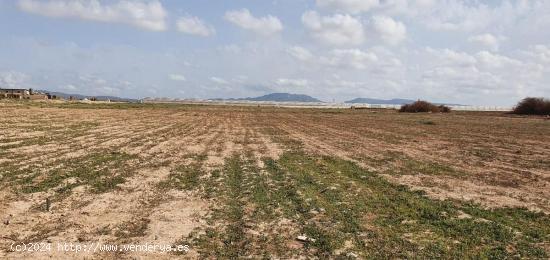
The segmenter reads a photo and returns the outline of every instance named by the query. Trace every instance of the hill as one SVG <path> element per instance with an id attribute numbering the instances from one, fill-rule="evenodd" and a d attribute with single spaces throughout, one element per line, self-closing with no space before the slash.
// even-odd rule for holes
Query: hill
<path id="1" fill-rule="evenodd" d="M 64 98 L 65 99 L 69 99 L 71 96 L 76 99 L 80 100 L 85 98 L 89 99 L 93 97 L 97 99 L 99 101 L 105 101 L 107 100 L 119 102 L 135 102 L 139 101 L 135 99 L 116 97 L 117 96 L 93 96 L 77 94 L 71 94 L 60 92 L 44 90 L 36 90 L 43 93 L 49 93 L 49 94 Z"/>
<path id="2" fill-rule="evenodd" d="M 256 101 L 279 102 L 324 102 L 320 100 L 307 95 L 301 94 L 279 93 L 273 93 L 257 97 L 240 98 L 222 99 L 220 98 L 212 100 L 218 100 L 239 101 Z"/>

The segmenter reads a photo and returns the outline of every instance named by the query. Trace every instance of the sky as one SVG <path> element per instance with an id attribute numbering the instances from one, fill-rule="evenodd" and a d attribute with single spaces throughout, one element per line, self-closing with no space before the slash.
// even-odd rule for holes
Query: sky
<path id="1" fill-rule="evenodd" d="M 544 0 L 300 0 L 103 0 L 0 0 L 0 87 L 22 87 L 91 95 L 110 95 L 133 98 L 154 97 L 185 98 L 212 98 L 251 97 L 276 92 L 307 94 L 325 101 L 340 102 L 358 97 L 379 98 L 403 98 L 475 105 L 508 106 L 527 96 L 550 97 L 550 1 Z"/>

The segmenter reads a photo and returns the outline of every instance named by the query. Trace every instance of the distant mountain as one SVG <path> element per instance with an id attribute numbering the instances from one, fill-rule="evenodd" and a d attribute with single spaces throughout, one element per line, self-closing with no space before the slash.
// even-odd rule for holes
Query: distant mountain
<path id="1" fill-rule="evenodd" d="M 415 102 L 415 100 L 403 99 L 394 99 L 386 100 L 382 99 L 362 98 L 355 98 L 355 99 L 344 102 L 347 103 L 356 103 L 375 104 L 381 104 L 394 105 L 398 105 L 409 104 Z"/>
<path id="2" fill-rule="evenodd" d="M 307 95 L 300 94 L 280 93 L 273 93 L 258 97 L 241 98 L 235 99 L 234 98 L 228 99 L 213 99 L 216 100 L 240 101 L 255 101 L 288 102 L 322 102 L 322 101 Z"/>
<path id="3" fill-rule="evenodd" d="M 49 93 L 50 95 L 54 95 L 65 99 L 69 99 L 71 96 L 75 99 L 80 100 L 85 98 L 89 99 L 93 97 L 97 99 L 99 101 L 105 101 L 107 100 L 121 102 L 136 102 L 139 100 L 127 98 L 122 98 L 114 96 L 92 96 L 77 94 L 69 94 L 61 92 L 50 91 L 46 90 L 36 90 L 39 92 L 45 93 Z"/>

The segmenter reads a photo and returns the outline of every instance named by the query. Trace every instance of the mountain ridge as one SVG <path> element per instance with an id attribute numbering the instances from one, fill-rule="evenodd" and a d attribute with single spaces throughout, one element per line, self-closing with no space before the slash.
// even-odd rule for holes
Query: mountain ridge
<path id="1" fill-rule="evenodd" d="M 98 96 L 88 95 L 76 94 L 72 94 L 56 91 L 40 90 L 36 90 L 39 92 L 45 93 L 49 93 L 50 95 L 54 95 L 66 99 L 70 99 L 68 98 L 72 97 L 79 100 L 85 98 L 89 99 L 94 98 L 99 101 L 106 101 L 106 100 L 122 102 L 136 102 L 139 100 L 135 99 L 127 98 L 123 98 L 115 96 Z"/>
<path id="2" fill-rule="evenodd" d="M 271 93 L 266 95 L 255 97 L 239 98 L 221 99 L 223 98 L 213 99 L 214 100 L 218 100 L 239 101 L 260 101 L 283 102 L 324 102 L 320 100 L 304 94 L 279 93 Z"/>

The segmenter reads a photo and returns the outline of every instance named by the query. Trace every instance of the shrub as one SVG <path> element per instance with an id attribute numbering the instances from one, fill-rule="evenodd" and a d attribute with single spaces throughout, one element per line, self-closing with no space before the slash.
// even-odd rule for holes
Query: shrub
<path id="1" fill-rule="evenodd" d="M 445 113 L 449 113 L 451 112 L 451 108 L 447 106 L 443 105 L 442 105 L 438 106 L 438 107 L 440 111 L 438 112 Z"/>
<path id="2" fill-rule="evenodd" d="M 424 101 L 419 100 L 411 104 L 407 104 L 402 106 L 399 111 L 400 112 L 415 113 L 423 112 L 442 113 L 449 113 L 452 109 L 448 107 L 443 105 L 437 106 L 431 103 Z"/>
<path id="3" fill-rule="evenodd" d="M 514 108 L 512 112 L 513 114 L 532 115 L 550 115 L 550 100 L 542 98 L 527 97 L 518 103 L 518 105 Z"/>

